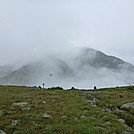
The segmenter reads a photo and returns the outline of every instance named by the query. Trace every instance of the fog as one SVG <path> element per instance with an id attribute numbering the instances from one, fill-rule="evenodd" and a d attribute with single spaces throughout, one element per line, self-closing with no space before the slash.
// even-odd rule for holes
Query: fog
<path id="1" fill-rule="evenodd" d="M 66 87 L 76 86 L 82 88 L 91 87 L 97 83 L 100 87 L 107 86 L 124 85 L 129 84 L 133 84 L 132 82 L 134 79 L 130 75 L 128 76 L 131 81 L 122 80 L 122 76 L 126 75 L 125 80 L 127 76 L 128 72 L 121 74 L 120 72 L 116 73 L 106 68 L 103 68 L 99 70 L 90 69 L 90 75 L 86 76 L 86 71 L 84 72 L 78 70 L 74 63 L 74 59 L 79 55 L 80 49 L 85 47 L 94 49 L 99 50 L 109 55 L 112 55 L 120 58 L 134 65 L 134 37 L 133 39 L 134 31 L 134 0 L 114 0 L 110 1 L 104 0 L 98 1 L 100 0 L 70 0 L 66 1 L 58 0 L 56 1 L 52 0 L 46 1 L 38 0 L 0 0 L 0 65 L 15 64 L 15 70 L 19 68 L 32 62 L 40 60 L 46 58 L 48 63 L 51 58 L 47 57 L 54 57 L 63 60 L 71 69 L 76 70 L 75 76 L 64 79 L 62 78 L 63 81 L 60 83 L 61 79 L 58 80 L 57 76 L 54 80 L 54 75 L 46 84 L 47 86 L 51 86 L 60 85 Z M 43 75 L 39 83 L 40 85 L 43 81 L 43 79 L 49 79 L 49 77 L 43 78 Z M 55 64 L 52 63 L 52 70 L 54 69 Z M 93 77 L 97 75 L 97 79 Z M 107 74 L 111 75 L 108 78 Z M 48 72 L 48 69 L 44 70 Z M 92 74 L 93 71 L 96 74 Z M 57 67 L 56 71 L 59 69 Z M 49 65 L 48 68 L 51 68 Z"/>

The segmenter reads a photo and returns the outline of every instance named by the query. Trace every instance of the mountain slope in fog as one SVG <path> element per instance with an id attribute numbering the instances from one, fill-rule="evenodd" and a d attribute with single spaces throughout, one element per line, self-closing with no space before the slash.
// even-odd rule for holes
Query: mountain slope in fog
<path id="1" fill-rule="evenodd" d="M 132 83 L 134 79 L 133 75 L 134 73 L 134 66 L 120 59 L 113 56 L 109 56 L 99 51 L 97 51 L 93 49 L 87 48 L 85 48 L 80 51 L 78 55 L 68 61 L 58 58 L 45 58 L 41 60 L 25 65 L 15 70 L 11 69 L 10 67 L 6 66 L 4 71 L 1 71 L 4 68 L 0 66 L 0 84 L 6 84 L 27 85 L 36 85 L 40 84 L 44 82 L 49 86 L 57 86 L 57 85 L 65 87 L 73 86 L 82 87 L 84 86 L 87 87 L 91 85 L 96 84 L 102 86 L 108 86 L 107 84 L 111 85 L 118 84 L 125 84 Z M 5 70 L 6 73 L 2 74 Z"/>

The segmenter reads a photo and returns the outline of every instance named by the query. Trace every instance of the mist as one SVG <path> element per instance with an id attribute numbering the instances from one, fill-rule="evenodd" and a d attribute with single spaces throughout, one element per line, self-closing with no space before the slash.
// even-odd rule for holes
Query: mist
<path id="1" fill-rule="evenodd" d="M 21 1 L 13 0 L 12 1 L 6 0 L 1 0 L 0 4 L 0 66 L 11 65 L 13 69 L 7 71 L 11 73 L 29 65 L 35 73 L 35 75 L 31 76 L 32 81 L 28 83 L 29 79 L 26 79 L 25 82 L 20 84 L 31 85 L 42 85 L 43 81 L 46 85 L 46 87 L 55 86 L 62 86 L 66 88 L 69 88 L 73 86 L 79 88 L 90 88 L 95 85 L 99 87 L 111 86 L 126 85 L 134 84 L 133 71 L 127 71 L 122 66 L 120 71 L 114 71 L 108 68 L 104 67 L 97 69 L 89 65 L 81 69 L 76 59 L 81 55 L 81 49 L 85 48 L 92 48 L 103 52 L 108 55 L 116 56 L 129 63 L 134 64 L 134 37 L 133 39 L 134 31 L 134 20 L 133 16 L 134 12 L 134 0 L 118 0 L 108 1 L 104 0 L 100 1 L 96 0 L 93 1 L 89 0 L 83 0 L 62 1 L 60 0 L 56 1 L 52 0 L 48 1 L 36 0 L 19 0 Z M 18 84 L 18 82 L 11 83 L 7 81 L 7 84 Z M 30 64 L 35 64 L 34 66 L 37 70 L 33 70 L 33 66 Z M 92 54 L 88 58 L 95 57 Z M 4 76 L 7 72 L 0 75 Z M 53 77 L 49 75 L 53 73 Z M 36 75 L 39 74 L 40 78 Z M 20 75 L 24 75 L 21 72 Z M 2 68 L 2 72 L 4 72 Z"/>

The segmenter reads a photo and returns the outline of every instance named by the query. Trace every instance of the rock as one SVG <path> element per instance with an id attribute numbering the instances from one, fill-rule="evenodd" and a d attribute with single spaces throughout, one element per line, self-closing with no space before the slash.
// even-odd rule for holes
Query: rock
<path id="1" fill-rule="evenodd" d="M 28 105 L 28 102 L 20 102 L 16 103 L 12 103 L 13 106 L 24 106 Z"/>
<path id="2" fill-rule="evenodd" d="M 30 111 L 32 109 L 29 107 L 25 107 L 27 108 L 22 108 L 22 110 L 26 111 Z"/>
<path id="3" fill-rule="evenodd" d="M 83 110 L 85 112 L 89 112 L 89 110 L 85 110 L 87 109 Z"/>
<path id="4" fill-rule="evenodd" d="M 20 120 L 13 120 L 11 124 L 11 125 L 15 126 L 20 125 Z"/>
<path id="5" fill-rule="evenodd" d="M 65 118 L 64 119 L 68 117 L 66 115 L 62 115 L 61 118 Z"/>
<path id="6" fill-rule="evenodd" d="M 95 127 L 102 129 L 103 130 L 105 130 L 105 128 L 98 126 Z"/>
<path id="7" fill-rule="evenodd" d="M 134 108 L 134 102 L 130 102 L 132 103 L 127 103 L 122 105 L 121 108 L 121 109 L 126 108 Z"/>
<path id="8" fill-rule="evenodd" d="M 74 120 L 78 120 L 78 117 L 75 117 Z"/>
<path id="9" fill-rule="evenodd" d="M 43 118 L 52 118 L 52 116 L 50 114 L 46 113 L 44 115 L 43 113 Z"/>
<path id="10" fill-rule="evenodd" d="M 110 125 L 111 123 L 112 122 L 108 121 L 103 124 L 105 125 Z"/>
<path id="11" fill-rule="evenodd" d="M 0 130 L 0 134 L 8 134 L 6 133 L 2 130 Z"/>
<path id="12" fill-rule="evenodd" d="M 123 119 L 118 119 L 121 123 L 125 123 L 125 120 Z"/>
<path id="13" fill-rule="evenodd" d="M 46 104 L 46 101 L 41 102 L 44 104 Z"/>
<path id="14" fill-rule="evenodd" d="M 86 118 L 87 116 L 83 114 L 83 116 L 82 114 L 80 118 Z"/>
<path id="15" fill-rule="evenodd" d="M 93 103 L 93 100 L 84 100 L 82 101 Z"/>
<path id="16" fill-rule="evenodd" d="M 132 134 L 132 133 L 125 131 L 120 133 L 118 134 Z"/>
<path id="17" fill-rule="evenodd" d="M 94 105 L 89 105 L 95 107 L 98 105 L 92 104 Z"/>
<path id="18" fill-rule="evenodd" d="M 108 113 L 112 112 L 110 108 L 105 108 L 105 112 L 109 112 Z"/>
<path id="19" fill-rule="evenodd" d="M 0 115 L 4 115 L 7 114 L 7 111 L 3 110 L 0 110 Z"/>

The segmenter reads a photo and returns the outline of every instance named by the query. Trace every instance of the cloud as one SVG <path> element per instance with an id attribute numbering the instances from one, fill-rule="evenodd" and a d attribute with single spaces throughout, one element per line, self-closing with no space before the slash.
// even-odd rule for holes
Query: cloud
<path id="1" fill-rule="evenodd" d="M 107 54 L 119 56 L 121 58 L 132 63 L 134 63 L 133 45 L 134 41 L 133 34 L 134 36 L 134 21 L 133 17 L 134 9 L 134 2 L 131 0 L 126 1 L 124 0 L 117 0 L 110 1 L 102 0 L 101 2 L 97 0 L 93 1 L 82 0 L 62 1 L 60 0 L 56 1 L 52 0 L 48 1 L 36 0 L 23 0 L 18 1 L 16 0 L 8 1 L 10 0 L 0 1 L 0 55 L 1 59 L 0 64 L 6 64 L 18 60 L 25 59 L 38 56 L 45 53 L 49 54 L 59 53 L 63 53 L 77 47 L 91 47 L 102 51 L 107 53 Z"/>

